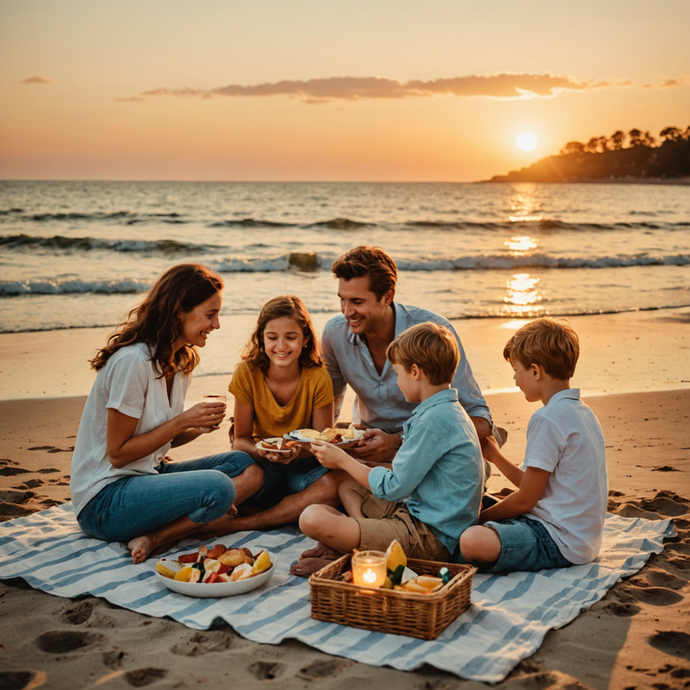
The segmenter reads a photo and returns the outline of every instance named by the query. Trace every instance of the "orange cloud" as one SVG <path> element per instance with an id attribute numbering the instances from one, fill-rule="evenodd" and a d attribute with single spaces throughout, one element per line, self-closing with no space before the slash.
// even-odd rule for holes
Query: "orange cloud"
<path id="1" fill-rule="evenodd" d="M 136 100 L 142 97 L 161 96 L 210 98 L 219 96 L 234 97 L 263 97 L 278 96 L 299 97 L 307 104 L 322 104 L 334 100 L 384 99 L 399 99 L 440 95 L 510 99 L 553 98 L 561 92 L 569 90 L 578 91 L 606 88 L 635 88 L 633 81 L 580 80 L 570 75 L 553 75 L 549 73 L 499 73 L 492 75 L 473 75 L 427 81 L 417 80 L 405 82 L 379 77 L 336 77 L 302 80 L 283 80 L 278 82 L 249 85 L 233 84 L 213 89 L 175 88 L 158 88 L 143 92 L 140 97 L 119 100 Z M 679 86 L 688 82 L 687 78 L 667 79 L 658 85 L 644 84 L 642 88 Z"/>
<path id="2" fill-rule="evenodd" d="M 51 84 L 52 80 L 43 77 L 37 76 L 29 78 L 18 83 L 29 84 Z"/>

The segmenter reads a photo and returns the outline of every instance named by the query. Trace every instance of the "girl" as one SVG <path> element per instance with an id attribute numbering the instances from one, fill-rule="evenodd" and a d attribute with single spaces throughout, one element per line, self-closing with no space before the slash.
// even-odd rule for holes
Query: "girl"
<path id="1" fill-rule="evenodd" d="M 198 264 L 184 264 L 168 269 L 90 363 L 98 373 L 84 409 L 72 459 L 71 488 L 74 510 L 81 528 L 89 535 L 104 540 L 126 542 L 135 564 L 143 561 L 155 548 L 195 533 L 206 537 L 224 535 L 238 505 L 262 485 L 262 471 L 246 453 L 231 452 L 180 463 L 164 463 L 164 456 L 170 447 L 181 445 L 217 428 L 225 415 L 224 403 L 199 403 L 184 412 L 184 398 L 199 358 L 196 347 L 204 347 L 209 334 L 220 326 L 222 279 Z"/>
<path id="2" fill-rule="evenodd" d="M 257 448 L 256 442 L 264 438 L 280 436 L 295 429 L 310 428 L 321 431 L 334 425 L 334 397 L 331 379 L 322 361 L 310 316 L 303 302 L 297 297 L 288 295 L 274 298 L 265 304 L 259 316 L 256 328 L 241 355 L 243 361 L 238 365 L 228 389 L 235 399 L 234 418 L 234 448 L 250 454 L 264 469 L 264 485 L 248 504 L 265 512 L 236 518 L 238 523 L 233 522 L 233 530 L 267 528 L 296 521 L 302 509 L 315 499 L 338 503 L 337 496 L 338 473 L 328 473 L 309 451 L 296 447 L 286 454 Z"/>

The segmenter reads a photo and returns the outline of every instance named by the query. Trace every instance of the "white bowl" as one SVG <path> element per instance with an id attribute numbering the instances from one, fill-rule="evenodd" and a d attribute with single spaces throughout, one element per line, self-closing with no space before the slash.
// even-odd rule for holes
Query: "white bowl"
<path id="1" fill-rule="evenodd" d="M 159 581 L 171 590 L 187 596 L 201 598 L 218 598 L 237 595 L 248 592 L 257 588 L 267 582 L 275 571 L 277 563 L 274 555 L 270 554 L 272 566 L 267 570 L 257 575 L 245 579 L 232 582 L 198 583 L 192 583 L 180 581 L 165 577 L 156 571 L 156 575 Z"/>

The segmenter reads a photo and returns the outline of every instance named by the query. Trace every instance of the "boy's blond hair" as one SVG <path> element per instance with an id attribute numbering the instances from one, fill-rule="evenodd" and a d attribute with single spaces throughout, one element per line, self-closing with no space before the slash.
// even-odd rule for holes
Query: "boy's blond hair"
<path id="1" fill-rule="evenodd" d="M 528 369 L 533 363 L 543 367 L 545 373 L 555 379 L 566 380 L 573 376 L 580 352 L 579 339 L 576 333 L 567 321 L 557 321 L 551 318 L 545 317 L 536 320 L 517 330 L 504 347 L 503 355 L 507 361 L 516 360 Z"/>
<path id="2" fill-rule="evenodd" d="M 411 327 L 398 336 L 387 348 L 386 355 L 391 364 L 401 364 L 408 373 L 414 363 L 424 372 L 432 385 L 451 384 L 459 362 L 459 351 L 456 339 L 448 328 L 430 322 L 426 322 Z"/>

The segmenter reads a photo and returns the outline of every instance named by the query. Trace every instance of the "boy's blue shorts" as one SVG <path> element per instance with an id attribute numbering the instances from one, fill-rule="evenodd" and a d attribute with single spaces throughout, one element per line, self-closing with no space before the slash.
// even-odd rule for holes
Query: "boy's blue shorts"
<path id="1" fill-rule="evenodd" d="M 264 469 L 264 481 L 262 487 L 255 494 L 245 501 L 244 505 L 265 510 L 275 505 L 288 495 L 299 493 L 330 471 L 321 465 L 316 458 L 310 457 L 296 460 L 287 465 L 271 462 L 263 457 L 255 461 Z"/>
<path id="2" fill-rule="evenodd" d="M 483 525 L 493 528 L 497 533 L 501 541 L 501 553 L 496 563 L 485 571 L 493 573 L 520 571 L 534 571 L 573 566 L 571 562 L 564 557 L 542 523 L 522 515 L 517 517 L 499 521 L 489 521 Z"/>

